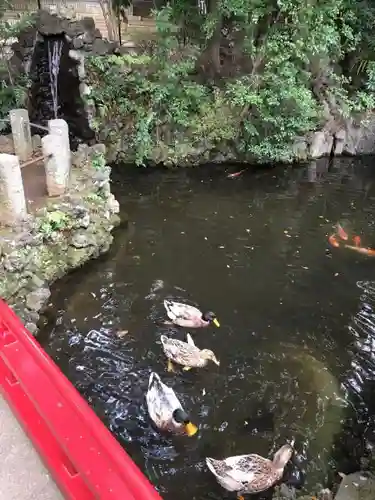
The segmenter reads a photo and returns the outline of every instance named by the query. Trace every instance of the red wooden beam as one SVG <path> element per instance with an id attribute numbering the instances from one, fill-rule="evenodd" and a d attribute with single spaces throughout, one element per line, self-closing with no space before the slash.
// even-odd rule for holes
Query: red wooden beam
<path id="1" fill-rule="evenodd" d="M 159 494 L 82 397 L 42 348 L 4 301 L 0 300 L 0 391 L 36 448 L 63 494 L 69 500 L 161 500 Z"/>

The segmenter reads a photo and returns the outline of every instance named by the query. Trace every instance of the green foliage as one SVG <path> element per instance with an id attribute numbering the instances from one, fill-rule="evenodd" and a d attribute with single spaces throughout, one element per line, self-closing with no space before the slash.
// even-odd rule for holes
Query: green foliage
<path id="1" fill-rule="evenodd" d="M 58 231 L 62 231 L 69 228 L 69 218 L 65 212 L 58 210 L 54 210 L 56 211 L 47 212 L 46 216 L 40 220 L 39 230 L 43 235 L 44 239 L 49 239 L 53 233 Z"/>
<path id="2" fill-rule="evenodd" d="M 27 92 L 28 80 L 26 75 L 16 73 L 10 64 L 9 55 L 10 46 L 13 40 L 16 39 L 20 31 L 32 25 L 33 19 L 28 15 L 24 15 L 14 22 L 10 22 L 4 19 L 4 14 L 6 10 L 11 10 L 12 4 L 6 0 L 0 0 L 0 133 L 7 125 L 6 120 L 11 109 L 24 106 L 27 98 Z"/>
<path id="3" fill-rule="evenodd" d="M 95 153 L 92 158 L 91 161 L 92 167 L 97 170 L 101 170 L 105 168 L 106 164 L 106 160 L 104 154 L 102 153 Z"/>
<path id="4" fill-rule="evenodd" d="M 159 37 L 152 51 L 138 56 L 91 57 L 88 67 L 93 92 L 90 97 L 97 110 L 95 125 L 97 132 L 109 142 L 117 144 L 127 160 L 134 159 L 138 165 L 160 162 L 171 164 L 187 163 L 195 158 L 208 160 L 218 153 L 232 151 L 240 159 L 254 161 L 291 161 L 293 157 L 293 144 L 296 138 L 318 128 L 323 121 L 323 108 L 328 106 L 332 115 L 346 117 L 375 108 L 375 43 L 372 35 L 375 22 L 375 8 L 370 0 L 329 0 L 296 2 L 296 0 L 210 0 L 207 13 L 198 9 L 196 0 L 175 0 L 172 4 L 154 13 Z"/>

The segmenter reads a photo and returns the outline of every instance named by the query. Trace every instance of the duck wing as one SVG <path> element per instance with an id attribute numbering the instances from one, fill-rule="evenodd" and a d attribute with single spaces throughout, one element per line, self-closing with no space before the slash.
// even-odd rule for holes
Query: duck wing
<path id="1" fill-rule="evenodd" d="M 149 413 L 152 419 L 157 422 L 169 419 L 174 410 L 181 407 L 181 404 L 176 395 L 173 389 L 169 387 L 161 381 L 160 376 L 154 372 L 152 372 L 149 379 L 148 391 L 146 395 L 146 401 Z"/>
<path id="2" fill-rule="evenodd" d="M 162 343 L 164 352 L 167 357 L 171 359 L 180 364 L 187 365 L 193 360 L 199 359 L 199 355 L 200 351 L 197 347 L 186 342 L 175 339 L 171 339 L 163 335 L 160 338 Z"/>
<path id="3" fill-rule="evenodd" d="M 270 461 L 256 454 L 249 454 L 247 455 L 240 455 L 226 458 L 225 460 L 206 459 L 208 467 L 216 476 L 220 476 L 225 481 L 231 482 L 232 484 L 236 483 L 243 488 L 250 482 L 256 481 L 259 475 L 269 474 L 272 470 L 271 463 Z"/>
<path id="4" fill-rule="evenodd" d="M 169 300 L 164 300 L 164 305 L 167 312 L 169 318 L 173 320 L 177 319 L 184 320 L 190 320 L 196 318 L 202 318 L 202 313 L 199 309 L 194 306 L 173 301 Z"/>

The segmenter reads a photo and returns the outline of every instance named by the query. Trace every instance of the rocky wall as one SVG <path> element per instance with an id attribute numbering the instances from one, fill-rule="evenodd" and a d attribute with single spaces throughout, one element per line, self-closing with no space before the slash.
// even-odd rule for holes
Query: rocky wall
<path id="1" fill-rule="evenodd" d="M 74 154 L 68 194 L 53 199 L 47 199 L 47 205 L 37 211 L 18 226 L 0 230 L 0 295 L 14 310 L 32 333 L 36 332 L 40 312 L 47 303 L 50 295 L 49 284 L 93 258 L 109 250 L 113 237 L 110 232 L 119 222 L 119 205 L 110 191 L 110 168 L 104 163 L 105 147 L 99 144 L 91 147 L 82 144 Z"/>

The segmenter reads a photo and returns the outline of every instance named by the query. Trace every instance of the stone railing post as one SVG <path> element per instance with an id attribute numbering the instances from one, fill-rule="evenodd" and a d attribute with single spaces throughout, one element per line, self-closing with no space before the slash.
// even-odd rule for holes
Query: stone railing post
<path id="1" fill-rule="evenodd" d="M 25 219 L 27 215 L 27 209 L 19 160 L 17 156 L 6 154 L 0 154 L 0 222 L 4 224 L 11 224 L 19 220 Z"/>
<path id="2" fill-rule="evenodd" d="M 11 126 L 15 152 L 21 162 L 27 161 L 31 157 L 33 150 L 31 135 L 30 124 L 28 112 L 26 109 L 13 109 L 9 113 L 10 122 Z"/>
<path id="3" fill-rule="evenodd" d="M 65 193 L 68 186 L 71 162 L 70 164 L 70 148 L 68 150 L 66 138 L 61 134 L 55 133 L 51 133 L 42 138 L 42 149 L 45 159 L 44 163 L 45 167 L 46 180 L 48 195 L 51 196 L 57 196 Z"/>

